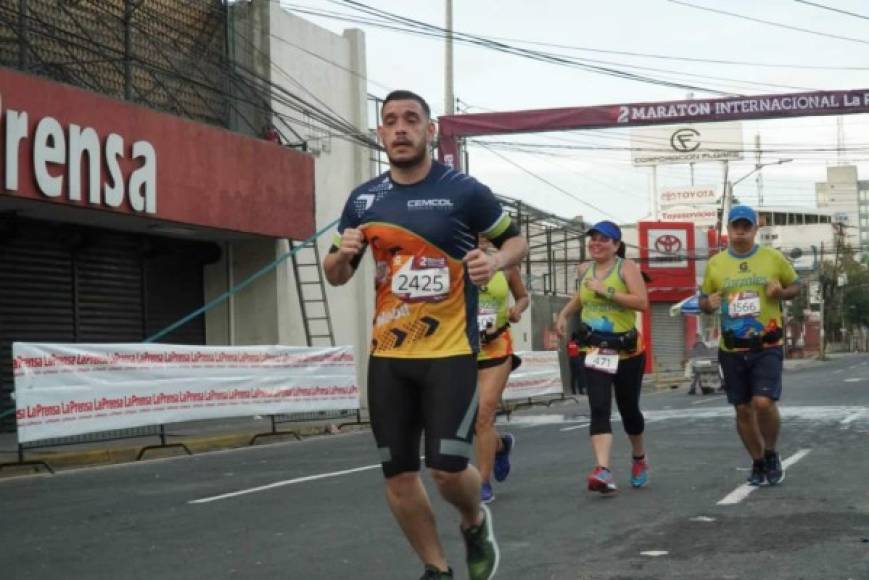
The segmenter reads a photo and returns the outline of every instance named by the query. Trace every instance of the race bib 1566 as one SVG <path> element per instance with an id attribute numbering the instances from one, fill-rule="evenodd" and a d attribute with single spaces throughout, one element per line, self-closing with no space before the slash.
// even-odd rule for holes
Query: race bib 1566
<path id="1" fill-rule="evenodd" d="M 742 291 L 730 295 L 728 299 L 728 313 L 731 318 L 741 318 L 756 317 L 760 315 L 761 308 L 759 295 L 755 292 L 749 291 Z"/>

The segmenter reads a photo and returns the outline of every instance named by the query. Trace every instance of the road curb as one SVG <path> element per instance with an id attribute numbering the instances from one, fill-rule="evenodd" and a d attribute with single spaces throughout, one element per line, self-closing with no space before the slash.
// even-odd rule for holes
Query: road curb
<path id="1" fill-rule="evenodd" d="M 134 445 L 127 441 L 120 441 L 115 445 L 105 447 L 79 450 L 60 451 L 49 449 L 26 450 L 24 460 L 33 462 L 44 461 L 54 469 L 65 469 L 129 463 L 135 463 L 143 448 L 158 444 L 153 438 L 139 440 L 140 444 Z M 202 436 L 170 436 L 166 442 L 171 446 L 164 448 L 155 448 L 147 451 L 141 461 L 186 455 L 183 448 L 170 445 L 183 443 L 193 455 L 214 451 L 243 448 L 251 446 L 251 439 L 264 431 L 244 431 L 231 433 Z M 335 432 L 331 425 L 296 425 L 292 430 L 280 431 L 276 434 L 270 434 L 255 445 L 263 445 L 294 440 L 294 432 L 303 437 L 323 436 Z M 10 466 L 0 470 L 0 478 L 33 473 L 34 467 L 30 465 L 21 465 L 20 467 Z M 7 462 L 12 463 L 17 460 L 17 451 L 0 451 L 0 463 Z"/>

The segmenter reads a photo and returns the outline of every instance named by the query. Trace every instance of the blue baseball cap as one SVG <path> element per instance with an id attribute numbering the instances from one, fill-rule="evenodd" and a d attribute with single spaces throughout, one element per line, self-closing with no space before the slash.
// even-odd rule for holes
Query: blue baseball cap
<path id="1" fill-rule="evenodd" d="M 753 225 L 757 225 L 757 214 L 751 207 L 744 205 L 735 205 L 730 210 L 728 217 L 728 224 L 738 220 L 744 220 L 748 221 Z"/>
<path id="2" fill-rule="evenodd" d="M 621 228 L 613 222 L 607 220 L 605 221 L 601 221 L 595 224 L 587 231 L 587 235 L 591 235 L 592 233 L 597 232 L 615 241 L 620 241 L 622 236 Z"/>

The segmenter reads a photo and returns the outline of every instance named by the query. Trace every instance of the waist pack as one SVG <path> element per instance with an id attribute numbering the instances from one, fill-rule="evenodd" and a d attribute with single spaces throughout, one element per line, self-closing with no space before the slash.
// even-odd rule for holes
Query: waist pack
<path id="1" fill-rule="evenodd" d="M 782 328 L 778 328 L 773 331 L 767 332 L 762 335 L 758 334 L 746 338 L 740 337 L 736 337 L 732 331 L 725 331 L 723 334 L 723 341 L 725 346 L 729 349 L 749 349 L 753 351 L 757 351 L 762 350 L 765 344 L 771 344 L 776 343 L 781 340 L 783 336 Z"/>
<path id="2" fill-rule="evenodd" d="M 626 332 L 620 333 L 612 333 L 595 330 L 583 323 L 574 334 L 574 338 L 580 346 L 589 347 L 605 348 L 622 352 L 631 352 L 637 349 L 638 333 L 636 329 L 632 329 Z"/>

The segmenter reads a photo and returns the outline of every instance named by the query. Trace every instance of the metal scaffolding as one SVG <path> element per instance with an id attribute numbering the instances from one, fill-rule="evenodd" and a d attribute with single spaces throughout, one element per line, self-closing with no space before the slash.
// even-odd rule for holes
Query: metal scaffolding
<path id="1" fill-rule="evenodd" d="M 0 4 L 0 65 L 74 85 L 205 123 L 225 126 L 229 110 L 225 79 L 227 75 L 226 40 L 226 7 L 219 1 L 203 0 L 180 3 L 170 0 L 10 0 Z"/>

